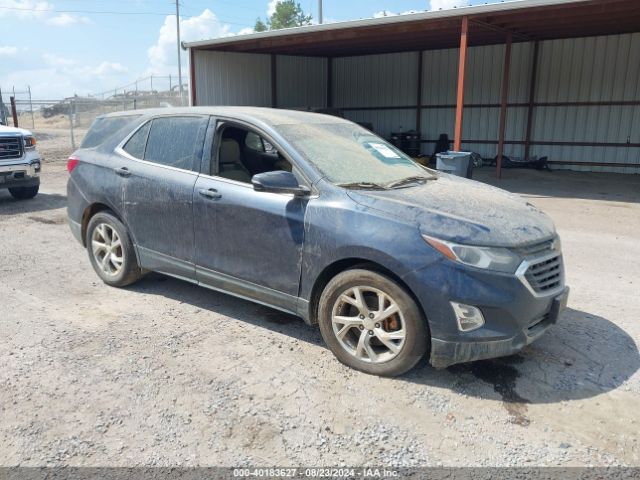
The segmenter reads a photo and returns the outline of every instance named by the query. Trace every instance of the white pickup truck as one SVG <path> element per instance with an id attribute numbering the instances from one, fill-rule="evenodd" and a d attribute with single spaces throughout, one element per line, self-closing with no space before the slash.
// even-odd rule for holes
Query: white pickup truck
<path id="1" fill-rule="evenodd" d="M 40 155 L 36 148 L 36 140 L 32 133 L 28 130 L 0 125 L 0 189 L 8 188 L 11 195 L 15 198 L 20 200 L 34 198 L 38 193 L 40 182 L 41 160 Z"/>

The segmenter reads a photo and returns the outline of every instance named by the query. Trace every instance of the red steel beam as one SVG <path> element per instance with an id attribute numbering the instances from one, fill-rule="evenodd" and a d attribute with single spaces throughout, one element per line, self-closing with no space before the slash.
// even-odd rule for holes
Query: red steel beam
<path id="1" fill-rule="evenodd" d="M 536 87 L 539 50 L 539 43 L 537 40 L 534 44 L 533 57 L 532 73 L 531 73 L 529 93 L 529 102 L 528 106 L 526 130 L 524 159 L 528 160 L 530 155 L 531 141 L 532 137 L 533 115 L 535 100 Z"/>
<path id="2" fill-rule="evenodd" d="M 418 60 L 417 85 L 417 95 L 416 118 L 416 131 L 421 132 L 421 128 L 422 120 L 421 118 L 422 114 L 422 94 L 423 72 L 423 52 L 419 50 L 418 55 L 419 55 Z"/>
<path id="3" fill-rule="evenodd" d="M 14 127 L 18 128 L 19 125 L 17 111 L 15 97 L 11 95 L 10 99 L 11 109 L 13 119 Z"/>
<path id="4" fill-rule="evenodd" d="M 505 55 L 502 85 L 501 103 L 499 125 L 499 134 L 497 158 L 497 165 L 496 174 L 497 178 L 501 177 L 502 162 L 504 151 L 505 133 L 506 125 L 507 107 L 509 84 L 510 67 L 511 59 L 512 35 L 509 31 L 506 36 Z"/>
<path id="5" fill-rule="evenodd" d="M 461 147 L 462 133 L 462 127 L 464 104 L 464 86 L 466 66 L 466 62 L 468 38 L 468 34 L 469 20 L 467 16 L 463 16 L 462 21 L 460 39 L 459 66 L 457 86 L 457 97 L 454 136 L 454 151 L 460 151 Z"/>
<path id="6" fill-rule="evenodd" d="M 333 108 L 333 58 L 328 56 L 327 61 L 327 73 L 326 96 L 326 100 L 327 108 Z"/>

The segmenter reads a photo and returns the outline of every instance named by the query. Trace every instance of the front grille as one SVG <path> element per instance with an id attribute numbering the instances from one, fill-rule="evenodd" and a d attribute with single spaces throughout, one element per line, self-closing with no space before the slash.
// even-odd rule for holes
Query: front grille
<path id="1" fill-rule="evenodd" d="M 525 277 L 532 289 L 536 292 L 542 294 L 553 291 L 562 285 L 563 279 L 563 266 L 562 257 L 559 252 L 558 255 L 537 262 L 533 261 L 526 272 Z"/>
<path id="2" fill-rule="evenodd" d="M 22 137 L 16 136 L 9 137 L 0 137 L 0 160 L 4 160 L 20 158 L 22 157 Z"/>

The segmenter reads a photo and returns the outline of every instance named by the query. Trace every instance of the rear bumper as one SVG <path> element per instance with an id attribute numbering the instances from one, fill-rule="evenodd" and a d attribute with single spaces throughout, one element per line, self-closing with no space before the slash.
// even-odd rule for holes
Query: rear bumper
<path id="1" fill-rule="evenodd" d="M 566 287 L 562 293 L 553 298 L 547 313 L 538 321 L 525 328 L 510 338 L 485 341 L 468 341 L 463 339 L 459 341 L 443 340 L 432 337 L 430 363 L 437 368 L 444 368 L 456 364 L 479 360 L 495 358 L 512 355 L 518 352 L 542 336 L 550 327 L 556 323 L 562 311 L 566 306 L 570 288 Z"/>

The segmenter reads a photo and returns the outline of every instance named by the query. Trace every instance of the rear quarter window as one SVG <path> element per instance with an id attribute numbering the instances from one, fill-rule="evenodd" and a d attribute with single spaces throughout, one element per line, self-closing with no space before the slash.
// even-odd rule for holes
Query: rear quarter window
<path id="1" fill-rule="evenodd" d="M 140 159 L 144 158 L 145 149 L 150 128 L 152 122 L 147 122 L 146 124 L 139 128 L 127 142 L 124 146 L 123 150 L 135 158 Z"/>
<path id="2" fill-rule="evenodd" d="M 126 115 L 128 116 L 107 117 L 97 118 L 93 123 L 84 138 L 81 144 L 81 148 L 93 148 L 105 142 L 109 138 L 133 120 L 140 117 L 140 115 Z"/>

